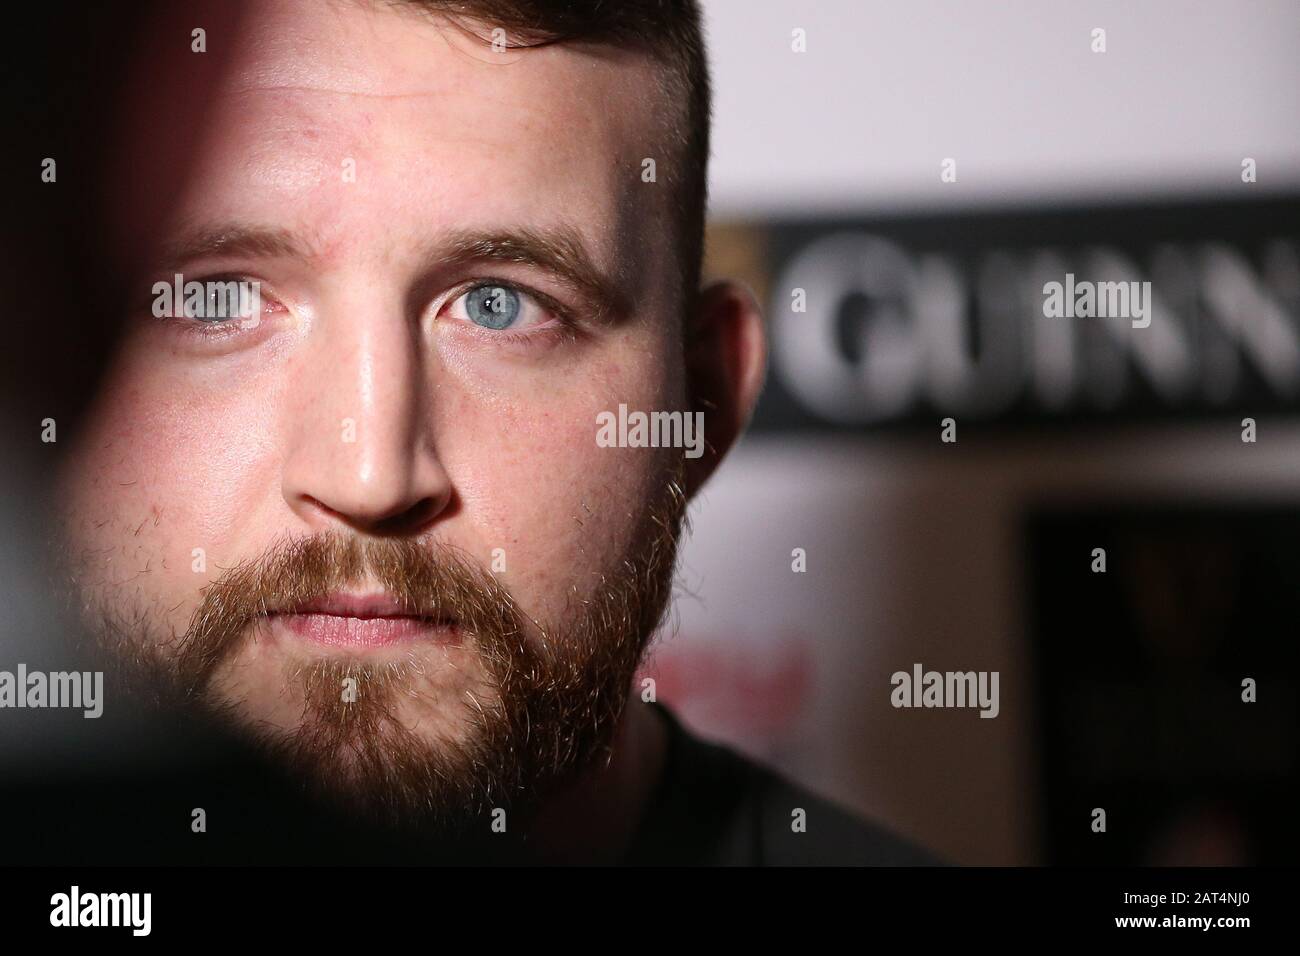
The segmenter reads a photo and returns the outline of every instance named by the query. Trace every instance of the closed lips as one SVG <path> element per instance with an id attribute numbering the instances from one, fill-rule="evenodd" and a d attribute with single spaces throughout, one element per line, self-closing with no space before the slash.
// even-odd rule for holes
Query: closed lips
<path id="1" fill-rule="evenodd" d="M 455 619 L 435 614 L 422 615 L 405 610 L 400 602 L 389 595 L 356 595 L 336 594 L 305 602 L 290 610 L 273 615 L 297 635 L 324 645 L 361 647 L 387 645 L 425 636 L 436 630 L 454 628 Z"/>

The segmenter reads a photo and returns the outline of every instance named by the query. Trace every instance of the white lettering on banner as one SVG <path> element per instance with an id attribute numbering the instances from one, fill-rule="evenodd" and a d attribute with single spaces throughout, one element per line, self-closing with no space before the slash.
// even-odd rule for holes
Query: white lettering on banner
<path id="1" fill-rule="evenodd" d="M 841 232 L 815 240 L 788 261 L 773 287 L 772 330 L 773 368 L 785 390 L 810 413 L 839 424 L 867 424 L 901 418 L 926 400 L 941 412 L 978 418 L 997 415 L 1023 399 L 1049 414 L 1083 407 L 1113 409 L 1135 394 L 1129 365 L 1158 398 L 1173 407 L 1197 401 L 1217 406 L 1232 400 L 1245 383 L 1247 365 L 1275 398 L 1289 401 L 1300 393 L 1300 317 L 1287 312 L 1284 289 L 1300 284 L 1300 247 L 1290 239 L 1274 239 L 1264 248 L 1265 269 L 1257 271 L 1241 252 L 1222 242 L 1162 243 L 1153 248 L 1148 279 L 1122 250 L 1097 245 L 1071 253 L 1069 270 L 1061 252 L 1046 248 L 988 252 L 972 270 L 964 270 L 956 254 L 911 252 L 898 243 L 870 234 Z M 1044 316 L 1044 287 L 1068 274 L 1086 275 L 1120 312 L 1126 288 L 1132 321 L 1064 321 Z M 806 290 L 806 312 L 780 307 L 795 286 Z M 855 300 L 862 306 L 859 323 L 845 325 L 844 308 Z M 1134 311 L 1133 283 L 1141 283 L 1141 315 Z"/>

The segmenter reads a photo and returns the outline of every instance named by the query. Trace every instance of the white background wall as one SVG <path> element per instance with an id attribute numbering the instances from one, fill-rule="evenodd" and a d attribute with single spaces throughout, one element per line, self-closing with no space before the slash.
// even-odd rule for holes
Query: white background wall
<path id="1" fill-rule="evenodd" d="M 865 211 L 902 205 L 1032 201 L 1044 197 L 1113 197 L 1240 189 L 1240 160 L 1249 155 L 1258 161 L 1257 191 L 1294 189 L 1300 182 L 1300 55 L 1300 3 L 1288 0 L 704 0 L 716 91 L 712 182 L 715 215 L 724 218 L 828 210 Z M 956 188 L 938 183 L 939 162 L 949 156 L 959 163 Z M 1106 29 L 1107 53 L 1091 53 L 1091 30 Z M 807 30 L 807 53 L 791 52 L 791 30 Z"/>

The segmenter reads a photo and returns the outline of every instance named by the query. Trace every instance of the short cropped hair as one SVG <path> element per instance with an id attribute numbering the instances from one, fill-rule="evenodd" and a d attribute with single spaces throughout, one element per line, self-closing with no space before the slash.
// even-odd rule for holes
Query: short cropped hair
<path id="1" fill-rule="evenodd" d="M 678 230 L 678 256 L 686 301 L 691 302 L 700 284 L 704 244 L 711 115 L 711 88 L 698 0 L 392 0 L 397 4 L 441 16 L 472 30 L 488 25 L 506 30 L 508 47 L 519 48 L 582 42 L 606 45 L 646 53 L 665 69 L 663 89 L 670 102 L 682 105 L 673 121 L 672 136 L 673 160 L 666 165 L 664 180 L 673 191 L 673 211 Z"/>

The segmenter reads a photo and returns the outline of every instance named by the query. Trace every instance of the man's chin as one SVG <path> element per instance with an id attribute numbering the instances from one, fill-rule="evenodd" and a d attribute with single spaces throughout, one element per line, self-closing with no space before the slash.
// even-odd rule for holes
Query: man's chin
<path id="1" fill-rule="evenodd" d="M 244 734 L 320 797 L 355 814 L 390 824 L 434 826 L 443 831 L 473 827 L 506 799 L 506 781 L 516 778 L 519 770 L 509 765 L 509 719 L 475 652 L 456 642 L 419 642 L 404 646 L 340 649 L 262 633 L 216 670 L 200 699 L 222 722 Z"/>
<path id="2" fill-rule="evenodd" d="M 493 764 L 502 754 L 479 740 L 433 741 L 420 737 L 393 723 L 370 728 L 318 724 L 307 721 L 291 733 L 266 732 L 256 735 L 258 744 L 269 759 L 324 804 L 361 822 L 421 831 L 424 836 L 458 835 L 489 827 L 492 808 L 506 804 L 502 781 L 510 769 Z"/>

